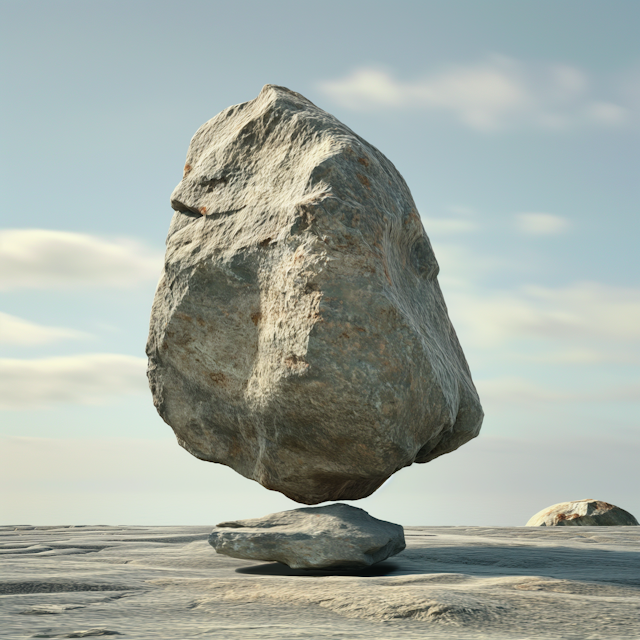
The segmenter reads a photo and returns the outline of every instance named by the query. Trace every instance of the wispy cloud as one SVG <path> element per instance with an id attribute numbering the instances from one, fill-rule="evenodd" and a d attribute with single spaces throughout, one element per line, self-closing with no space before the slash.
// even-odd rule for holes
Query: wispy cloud
<path id="1" fill-rule="evenodd" d="M 536 369 L 538 375 L 542 364 L 580 366 L 583 374 L 590 365 L 595 376 L 600 365 L 625 365 L 640 363 L 640 288 L 615 286 L 603 283 L 583 281 L 561 286 L 520 285 L 511 287 L 496 284 L 504 280 L 502 275 L 522 266 L 494 252 L 483 251 L 482 242 L 469 242 L 466 236 L 458 235 L 454 239 L 435 240 L 432 245 L 441 268 L 439 278 L 451 318 L 465 350 L 471 361 L 485 365 L 497 371 L 500 366 L 508 368 L 516 364 L 524 371 Z"/>
<path id="2" fill-rule="evenodd" d="M 428 235 L 453 235 L 464 234 L 475 231 L 478 227 L 476 221 L 461 218 L 449 217 L 432 217 L 422 215 L 423 223 Z"/>
<path id="3" fill-rule="evenodd" d="M 144 282 L 157 280 L 161 271 L 163 256 L 130 239 L 110 240 L 84 234 L 41 229 L 10 229 L 0 231 L 0 291 L 23 289 L 63 289 L 92 286 L 123 287 L 129 288 Z"/>
<path id="4" fill-rule="evenodd" d="M 578 345 L 568 348 L 559 347 L 554 350 L 548 350 L 529 355 L 520 356 L 519 360 L 535 363 L 566 365 L 582 365 L 586 366 L 604 364 L 640 364 L 640 345 L 629 345 L 622 342 L 616 347 L 601 345 L 596 346 L 588 345 Z"/>
<path id="5" fill-rule="evenodd" d="M 457 295 L 482 295 L 485 289 L 485 284 L 494 274 L 513 267 L 505 257 L 495 252 L 488 252 L 483 249 L 483 242 L 471 242 L 469 237 L 461 234 L 456 237 L 440 238 L 424 222 L 426 231 L 432 241 L 436 257 L 440 266 L 439 282 L 446 291 L 445 296 L 448 304 L 450 296 Z"/>
<path id="6" fill-rule="evenodd" d="M 563 233 L 569 229 L 570 225 L 569 220 L 563 217 L 557 215 L 546 213 L 520 213 L 515 216 L 516 227 L 523 234 L 535 236 L 543 236 L 558 235 Z"/>
<path id="7" fill-rule="evenodd" d="M 483 401 L 497 406 L 506 404 L 523 405 L 557 403 L 569 403 L 632 402 L 640 401 L 640 383 L 636 382 L 619 387 L 588 389 L 577 391 L 549 387 L 521 377 L 503 377 L 494 379 L 478 380 L 476 384 Z"/>
<path id="8" fill-rule="evenodd" d="M 86 333 L 66 328 L 46 326 L 38 324 L 7 314 L 0 312 L 0 344 L 4 344 L 26 346 L 34 346 L 47 344 L 61 340 L 70 339 L 85 339 L 91 336 Z"/>
<path id="9" fill-rule="evenodd" d="M 470 289 L 450 291 L 447 300 L 453 314 L 462 324 L 465 337 L 478 347 L 491 348 L 518 340 L 535 338 L 544 341 L 557 341 L 565 347 L 581 342 L 599 340 L 613 342 L 628 348 L 635 343 L 640 343 L 640 289 L 612 287 L 596 283 L 578 283 L 567 287 L 555 288 L 532 286 L 510 291 L 476 292 Z"/>
<path id="10" fill-rule="evenodd" d="M 389 109 L 419 109 L 452 113 L 465 126 L 482 131 L 493 131 L 517 125 L 529 125 L 549 129 L 562 129 L 578 125 L 621 126 L 637 120 L 638 114 L 628 90 L 613 91 L 614 95 L 603 95 L 594 88 L 594 81 L 583 70 L 564 64 L 527 64 L 502 56 L 493 56 L 483 61 L 467 65 L 452 65 L 415 79 L 404 80 L 397 77 L 388 69 L 369 67 L 357 69 L 345 77 L 320 83 L 320 90 L 337 103 L 354 110 Z"/>
<path id="11" fill-rule="evenodd" d="M 145 374 L 147 359 L 117 354 L 85 354 L 81 355 L 27 360 L 13 359 L 0 359 L 0 409 L 46 408 L 59 403 L 86 404 L 100 404 L 115 396 L 148 391 L 148 387 Z"/>
<path id="12" fill-rule="evenodd" d="M 440 236 L 445 237 L 471 233 L 480 230 L 479 220 L 475 210 L 468 207 L 452 205 L 453 206 L 446 207 L 444 211 L 438 211 L 438 215 L 433 215 L 425 207 L 420 208 L 422 221 L 428 235 L 436 237 Z"/>
<path id="13" fill-rule="evenodd" d="M 511 404 L 522 405 L 544 403 L 573 402 L 580 398 L 574 393 L 547 387 L 531 380 L 520 377 L 503 377 L 493 379 L 477 380 L 476 385 L 483 402 L 495 405 Z"/>

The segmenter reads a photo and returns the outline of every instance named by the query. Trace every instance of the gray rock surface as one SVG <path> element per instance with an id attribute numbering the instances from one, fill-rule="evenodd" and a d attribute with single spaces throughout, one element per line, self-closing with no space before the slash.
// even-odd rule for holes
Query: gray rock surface
<path id="1" fill-rule="evenodd" d="M 304 504 L 367 497 L 396 471 L 415 462 L 423 463 L 452 451 L 478 434 L 484 414 L 437 281 L 438 265 L 408 187 L 390 160 L 336 119 L 289 89 L 267 85 L 255 100 L 228 108 L 201 127 L 192 139 L 182 179 L 170 198 L 175 213 L 168 233 L 165 266 L 153 303 L 148 344 L 148 374 L 155 404 L 162 418 L 174 429 L 180 445 L 200 459 L 228 465 L 241 474 Z"/>
<path id="2" fill-rule="evenodd" d="M 58 526 L 18 528 L 0 527 L 0 638 L 13 640 L 40 637 L 70 638 L 91 629 L 125 640 L 223 639 L 228 640 L 310 640 L 548 640 L 638 640 L 640 636 L 640 527 L 585 527 L 578 531 L 561 527 L 405 527 L 407 549 L 392 559 L 364 569 L 321 571 L 295 570 L 278 563 L 259 564 L 214 553 L 207 542 L 211 527 L 154 527 Z"/>
<path id="3" fill-rule="evenodd" d="M 556 504 L 544 509 L 535 515 L 528 521 L 526 526 L 635 526 L 640 525 L 635 517 L 627 511 L 608 503 L 591 499 L 586 499 Z"/>
<path id="4" fill-rule="evenodd" d="M 346 504 L 335 504 L 326 506 L 304 508 L 276 513 L 260 518 L 220 523 L 209 537 L 209 542 L 218 553 L 237 558 L 271 562 L 276 561 L 297 569 L 318 569 L 334 567 L 365 567 L 382 561 L 404 550 L 406 545 L 402 526 L 374 518 L 363 510 Z"/>

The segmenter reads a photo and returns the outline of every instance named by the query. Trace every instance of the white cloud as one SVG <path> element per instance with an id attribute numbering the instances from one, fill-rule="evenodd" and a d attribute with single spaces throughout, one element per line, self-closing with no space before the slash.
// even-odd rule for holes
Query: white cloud
<path id="1" fill-rule="evenodd" d="M 494 274 L 511 267 L 508 261 L 496 252 L 490 253 L 481 252 L 482 243 L 465 244 L 458 235 L 457 241 L 450 239 L 443 240 L 437 239 L 433 241 L 435 255 L 441 268 L 438 279 L 445 292 L 447 303 L 452 295 L 475 295 L 483 288 L 482 282 Z M 425 225 L 428 236 L 430 233 L 429 228 Z"/>
<path id="2" fill-rule="evenodd" d="M 510 291 L 480 293 L 468 288 L 454 289 L 447 294 L 447 303 L 466 341 L 480 348 L 492 348 L 518 340 L 535 339 L 545 341 L 555 341 L 562 345 L 562 350 L 587 342 L 593 349 L 593 341 L 608 342 L 628 351 L 640 342 L 640 289 L 610 287 L 595 283 L 579 283 L 567 287 L 559 288 L 536 287 L 532 286 Z"/>
<path id="3" fill-rule="evenodd" d="M 422 220 L 426 231 L 429 236 L 434 235 L 454 235 L 471 232 L 477 229 L 478 225 L 474 221 L 458 218 L 438 218 L 422 216 Z"/>
<path id="4" fill-rule="evenodd" d="M 566 231 L 570 226 L 569 221 L 565 218 L 556 215 L 545 213 L 521 213 L 516 215 L 516 226 L 520 232 L 529 235 L 543 236 L 544 235 L 557 235 Z"/>
<path id="5" fill-rule="evenodd" d="M 531 65 L 501 56 L 493 56 L 484 61 L 467 65 L 453 65 L 417 79 L 403 80 L 397 78 L 388 70 L 377 68 L 359 68 L 344 78 L 326 81 L 320 84 L 320 90 L 340 105 L 356 110 L 367 110 L 381 108 L 412 108 L 448 112 L 468 127 L 483 131 L 491 131 L 520 124 L 526 124 L 549 129 L 561 129 L 577 125 L 620 125 L 632 121 L 632 107 L 619 103 L 625 99 L 623 91 L 619 97 L 593 95 L 592 82 L 582 70 L 563 64 Z"/>
<path id="6" fill-rule="evenodd" d="M 640 340 L 640 289 L 617 287 L 585 282 L 561 288 L 553 288 L 530 286 L 523 289 L 523 295 L 536 304 L 541 311 L 536 321 L 528 325 L 531 331 L 541 336 L 551 335 L 563 338 L 575 336 L 615 340 L 627 343 Z"/>
<path id="7" fill-rule="evenodd" d="M 499 126 L 501 117 L 512 109 L 521 108 L 528 102 L 526 88 L 514 72 L 509 62 L 502 59 L 492 64 L 484 64 L 467 67 L 454 67 L 444 72 L 420 80 L 405 82 L 396 79 L 389 73 L 383 70 L 367 68 L 357 70 L 346 78 L 322 83 L 320 88 L 338 103 L 356 110 L 380 107 L 415 107 L 453 111 L 465 124 L 478 129 L 493 129 Z"/>
<path id="8" fill-rule="evenodd" d="M 421 214 L 421 218 L 426 231 L 429 236 L 449 236 L 469 233 L 479 230 L 478 218 L 474 210 L 467 207 L 454 205 L 446 207 L 445 212 L 438 216 Z M 420 210 L 426 210 L 422 207 Z"/>
<path id="9" fill-rule="evenodd" d="M 411 85 L 401 83 L 383 71 L 370 68 L 364 68 L 354 72 L 345 79 L 321 83 L 322 90 L 341 104 L 356 110 L 361 108 L 373 105 L 396 107 L 403 107 L 408 101 L 413 103 Z"/>
<path id="10" fill-rule="evenodd" d="M 145 375 L 146 359 L 117 354 L 85 354 L 81 355 L 28 360 L 12 359 L 0 359 L 0 409 L 22 409 L 45 408 L 58 403 L 84 404 L 101 404 L 114 396 L 149 391 Z"/>
<path id="11" fill-rule="evenodd" d="M 484 403 L 496 405 L 502 405 L 506 403 L 516 405 L 574 401 L 577 399 L 576 394 L 549 388 L 520 377 L 502 377 L 494 379 L 477 380 L 475 384 Z"/>
<path id="12" fill-rule="evenodd" d="M 523 405 L 537 405 L 551 403 L 588 403 L 636 401 L 640 400 L 640 383 L 631 383 L 619 387 L 601 388 L 594 389 L 586 388 L 576 391 L 565 389 L 552 388 L 521 377 L 501 377 L 501 378 L 478 380 L 476 386 L 483 402 L 496 406 L 508 404 Z"/>
<path id="13" fill-rule="evenodd" d="M 162 256 L 131 239 L 109 240 L 85 234 L 39 229 L 11 229 L 0 231 L 0 289 L 5 291 L 25 288 L 40 289 L 59 289 L 90 286 L 131 287 L 146 281 L 158 280 L 162 266 Z"/>
<path id="14" fill-rule="evenodd" d="M 563 286 L 497 286 L 496 282 L 505 282 L 505 275 L 523 267 L 496 252 L 483 250 L 482 242 L 466 242 L 465 236 L 457 236 L 455 242 L 434 242 L 434 249 L 441 267 L 439 278 L 450 316 L 468 360 L 488 417 L 497 412 L 520 414 L 523 420 L 535 413 L 544 423 L 561 408 L 565 412 L 581 411 L 580 407 L 588 406 L 602 415 L 621 416 L 637 411 L 635 403 L 640 402 L 640 382 L 636 366 L 640 361 L 640 288 L 615 286 L 594 282 L 576 282 Z"/>
<path id="15" fill-rule="evenodd" d="M 69 339 L 84 339 L 90 337 L 86 333 L 70 329 L 57 327 L 53 327 L 36 324 L 23 319 L 0 312 L 0 344 L 31 346 L 47 344 L 60 340 Z"/>
<path id="16" fill-rule="evenodd" d="M 562 348 L 541 352 L 528 356 L 520 356 L 520 360 L 527 360 L 535 363 L 581 365 L 614 364 L 640 364 L 640 348 L 636 349 L 636 353 L 626 345 L 619 345 L 618 348 L 613 347 L 605 348 L 594 348 L 590 346 L 578 346 L 566 349 Z"/>
<path id="17" fill-rule="evenodd" d="M 629 110 L 616 104 L 608 102 L 593 102 L 585 107 L 585 113 L 588 118 L 596 122 L 608 125 L 613 125 L 624 124 L 630 116 Z"/>
<path id="18" fill-rule="evenodd" d="M 433 241 L 434 251 L 441 268 L 438 277 L 452 322 L 470 362 L 494 369 L 515 364 L 523 371 L 530 369 L 540 375 L 540 365 L 583 365 L 582 372 L 590 365 L 595 375 L 601 365 L 628 365 L 640 362 L 640 288 L 615 286 L 594 282 L 576 282 L 560 287 L 538 286 L 496 287 L 495 282 L 504 280 L 504 274 L 516 271 L 523 265 L 513 263 L 499 253 L 482 251 L 482 243 L 463 242 L 464 236 L 457 236 L 457 241 Z"/>

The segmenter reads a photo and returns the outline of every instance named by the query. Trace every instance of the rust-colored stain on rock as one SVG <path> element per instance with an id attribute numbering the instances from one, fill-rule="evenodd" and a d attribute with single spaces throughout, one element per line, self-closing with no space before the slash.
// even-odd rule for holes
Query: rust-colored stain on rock
<path id="1" fill-rule="evenodd" d="M 221 372 L 213 372 L 208 375 L 214 384 L 222 386 L 226 384 L 227 379 L 225 375 Z"/>
<path id="2" fill-rule="evenodd" d="M 568 515 L 564 513 L 560 513 L 556 518 L 557 521 L 571 520 L 581 517 L 576 513 Z"/>
<path id="3" fill-rule="evenodd" d="M 362 185 L 370 189 L 371 185 L 371 184 L 368 178 L 365 176 L 361 174 L 356 174 L 357 179 L 359 180 Z"/>
<path id="4" fill-rule="evenodd" d="M 292 369 L 303 370 L 308 369 L 309 365 L 304 359 L 294 354 L 292 354 L 285 359 L 285 363 L 288 367 Z"/>

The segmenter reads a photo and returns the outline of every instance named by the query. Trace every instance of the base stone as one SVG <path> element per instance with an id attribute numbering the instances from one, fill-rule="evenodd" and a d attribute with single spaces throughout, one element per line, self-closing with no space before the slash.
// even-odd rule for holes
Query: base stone
<path id="1" fill-rule="evenodd" d="M 219 523 L 209 537 L 209 543 L 218 553 L 237 558 L 264 561 L 277 561 L 295 569 L 319 569 L 333 567 L 366 567 L 379 562 L 404 550 L 406 545 L 402 526 L 373 518 L 365 510 L 339 503 L 320 507 L 303 508 L 271 514 L 260 518 Z"/>

